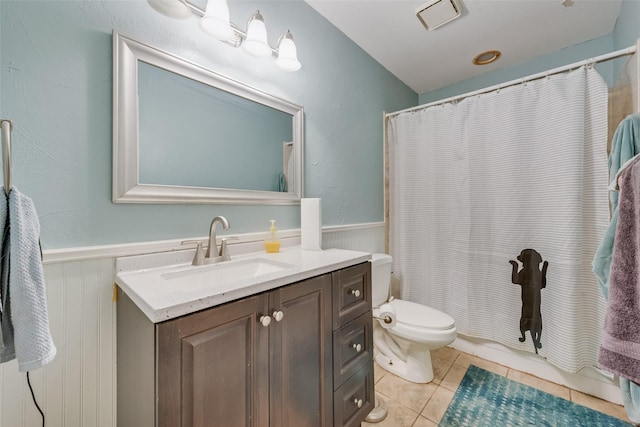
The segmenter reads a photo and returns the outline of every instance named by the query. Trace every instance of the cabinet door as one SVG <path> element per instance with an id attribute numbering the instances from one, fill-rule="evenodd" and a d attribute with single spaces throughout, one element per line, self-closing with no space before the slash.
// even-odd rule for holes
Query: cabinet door
<path id="1" fill-rule="evenodd" d="M 241 427 L 265 427 L 269 426 L 268 367 L 268 328 L 259 323 L 260 316 L 266 313 L 268 297 L 259 295 L 158 324 L 156 329 L 157 361 L 157 395 L 158 399 L 156 425 L 160 427 L 195 427 L 218 426 Z"/>
<path id="2" fill-rule="evenodd" d="M 274 320 L 270 326 L 271 390 L 271 426 L 284 427 L 329 427 L 333 425 L 332 372 L 332 346 L 331 275 L 327 274 L 281 288 L 270 294 L 270 313 Z M 282 312 L 282 319 L 278 321 L 279 316 L 273 312 Z"/>

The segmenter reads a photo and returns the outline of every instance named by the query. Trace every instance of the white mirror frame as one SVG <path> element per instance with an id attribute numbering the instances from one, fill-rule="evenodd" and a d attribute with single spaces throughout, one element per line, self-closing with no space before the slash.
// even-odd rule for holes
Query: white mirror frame
<path id="1" fill-rule="evenodd" d="M 114 203 L 243 204 L 269 204 L 278 205 L 299 204 L 303 194 L 303 107 L 291 103 L 213 72 L 183 59 L 138 42 L 114 32 L 113 37 L 113 176 L 112 199 Z M 284 112 L 292 115 L 292 133 L 294 148 L 294 163 L 293 192 L 280 192 L 166 185 L 144 184 L 139 183 L 138 115 L 138 96 L 137 77 L 138 61 L 142 61 L 194 80 Z"/>

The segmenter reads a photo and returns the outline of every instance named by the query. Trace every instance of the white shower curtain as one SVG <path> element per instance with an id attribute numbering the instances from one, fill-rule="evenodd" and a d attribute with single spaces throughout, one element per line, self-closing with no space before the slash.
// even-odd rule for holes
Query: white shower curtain
<path id="1" fill-rule="evenodd" d="M 453 317 L 461 334 L 493 340 L 514 348 L 538 353 L 560 368 L 574 373 L 584 366 L 595 365 L 606 305 L 591 270 L 591 260 L 608 224 L 607 173 L 607 85 L 592 67 L 586 66 L 576 70 L 470 97 L 456 103 L 447 103 L 390 116 L 388 129 L 389 147 L 390 252 L 394 258 L 393 271 L 394 290 L 399 288 L 402 298 L 425 304 L 444 311 Z M 512 260 L 520 271 L 524 266 L 517 258 L 523 249 L 535 249 L 542 258 L 530 264 L 521 285 L 512 283 Z M 521 323 L 521 319 L 538 310 L 543 325 L 538 348 L 534 347 L 529 329 L 537 329 L 539 318 Z M 521 324 L 525 329 L 525 341 L 521 342 Z M 543 272 L 546 276 L 546 287 L 541 288 Z M 539 290 L 520 292 L 537 285 Z M 543 261 L 548 265 L 544 273 Z"/>

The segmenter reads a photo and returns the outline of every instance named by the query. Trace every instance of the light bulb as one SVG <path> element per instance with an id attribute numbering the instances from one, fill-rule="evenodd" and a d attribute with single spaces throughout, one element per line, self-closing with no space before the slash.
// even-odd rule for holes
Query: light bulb
<path id="1" fill-rule="evenodd" d="M 229 8 L 226 0 L 209 0 L 207 4 L 205 14 L 199 21 L 200 28 L 208 34 L 220 40 L 231 40 L 235 34 L 230 23 Z"/>
<path id="2" fill-rule="evenodd" d="M 297 57 L 297 50 L 291 33 L 288 30 L 280 39 L 278 45 L 278 56 L 276 60 L 276 65 L 286 71 L 297 71 L 302 67 Z"/>
<path id="3" fill-rule="evenodd" d="M 175 19 L 188 19 L 191 15 L 191 11 L 188 6 L 187 6 L 179 0 L 147 0 L 148 4 L 155 10 L 165 16 Z"/>
<path id="4" fill-rule="evenodd" d="M 256 11 L 256 13 L 252 15 L 248 22 L 246 38 L 242 45 L 245 51 L 250 54 L 259 57 L 271 55 L 272 51 L 271 47 L 268 45 L 266 29 L 263 18 L 259 11 Z"/>

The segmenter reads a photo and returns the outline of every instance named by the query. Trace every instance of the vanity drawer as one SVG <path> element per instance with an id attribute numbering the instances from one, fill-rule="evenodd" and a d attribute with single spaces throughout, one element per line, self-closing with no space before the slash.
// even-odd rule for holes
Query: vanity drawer
<path id="1" fill-rule="evenodd" d="M 333 277 L 333 328 L 334 330 L 364 314 L 372 309 L 371 303 L 372 299 L 371 290 L 371 269 L 369 261 L 361 264 L 343 269 L 332 273 Z"/>
<path id="2" fill-rule="evenodd" d="M 341 387 L 334 393 L 334 427 L 353 427 L 360 426 L 361 422 L 375 406 L 373 361 L 369 360 L 366 365 L 358 371 Z"/>
<path id="3" fill-rule="evenodd" d="M 373 358 L 372 320 L 371 310 L 355 320 L 343 326 L 333 333 L 333 381 L 335 389 L 339 388 L 342 383 L 349 378 Z"/>

